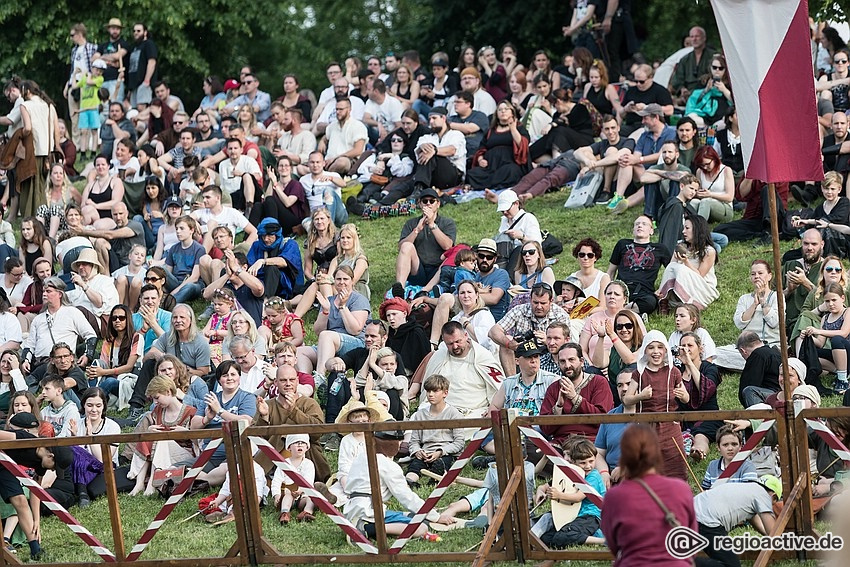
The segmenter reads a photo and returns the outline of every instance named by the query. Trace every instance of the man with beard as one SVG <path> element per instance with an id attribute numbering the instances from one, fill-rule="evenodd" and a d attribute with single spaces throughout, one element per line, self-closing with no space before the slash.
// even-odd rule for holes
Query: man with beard
<path id="1" fill-rule="evenodd" d="M 156 76 L 158 50 L 153 41 L 149 39 L 149 33 L 145 24 L 138 22 L 133 25 L 133 35 L 135 44 L 130 54 L 126 79 L 127 93 L 130 107 L 143 110 L 150 104 L 152 97 L 151 83 L 155 80 Z"/>
<path id="2" fill-rule="evenodd" d="M 507 292 L 511 285 L 509 273 L 497 265 L 497 246 L 494 240 L 489 238 L 483 238 L 476 248 L 477 256 L 478 280 L 481 285 L 479 296 L 491 312 L 495 320 L 500 320 L 506 312 L 510 302 L 510 297 Z"/>
<path id="3" fill-rule="evenodd" d="M 580 345 L 576 343 L 567 343 L 561 347 L 558 353 L 559 366 L 563 377 L 548 388 L 539 415 L 604 414 L 613 409 L 613 397 L 607 379 L 600 375 L 593 375 L 583 371 L 583 353 Z M 594 441 L 599 428 L 597 425 L 572 424 L 574 425 L 541 425 L 541 430 L 550 440 L 559 445 L 571 435 L 583 435 Z"/>
<path id="4" fill-rule="evenodd" d="M 408 282 L 413 285 L 427 285 L 438 272 L 442 261 L 441 255 L 455 244 L 457 229 L 454 220 L 439 214 L 440 201 L 434 189 L 426 188 L 419 194 L 418 205 L 422 213 L 422 217 L 409 219 L 402 228 L 398 246 L 399 252 L 396 262 L 396 283 L 393 287 L 403 286 Z"/>
<path id="5" fill-rule="evenodd" d="M 108 157 L 110 160 L 114 158 L 114 148 L 119 140 L 126 138 L 135 143 L 137 137 L 135 129 L 131 121 L 127 119 L 123 105 L 119 102 L 112 102 L 109 106 L 107 121 L 106 119 L 100 128 L 101 148 L 100 153 Z"/>
<path id="6" fill-rule="evenodd" d="M 684 117 L 678 121 L 676 127 L 679 155 L 678 162 L 688 168 L 690 168 L 697 149 L 696 137 L 697 131 L 697 124 L 691 117 Z"/>
<path id="7" fill-rule="evenodd" d="M 530 332 L 541 342 L 545 341 L 545 332 L 553 322 L 560 322 L 569 325 L 569 317 L 565 310 L 553 302 L 554 296 L 554 290 L 548 283 L 538 282 L 533 285 L 530 292 L 530 303 L 519 305 L 508 311 L 506 315 L 493 326 L 488 335 L 494 342 L 500 345 L 499 355 L 503 368 L 512 375 L 516 367 L 515 357 L 514 353 L 520 343 L 526 341 Z"/>
<path id="8" fill-rule="evenodd" d="M 782 269 L 783 276 L 782 281 L 787 282 L 783 292 L 785 297 L 786 307 L 786 328 L 789 334 L 794 327 L 799 316 L 806 298 L 815 286 L 822 262 L 822 255 L 824 242 L 819 229 L 812 228 L 803 233 L 802 242 L 802 258 L 785 262 Z"/>
<path id="9" fill-rule="evenodd" d="M 121 38 L 122 26 L 121 20 L 117 18 L 111 18 L 106 26 L 109 37 L 108 41 L 100 45 L 92 59 L 101 59 L 107 63 L 107 68 L 103 73 L 104 81 L 101 87 L 107 90 L 111 102 L 124 100 L 124 78 L 123 74 L 126 64 L 126 59 L 128 52 L 128 44 Z"/>
<path id="10" fill-rule="evenodd" d="M 212 118 L 206 112 L 202 112 L 196 118 L 197 133 L 195 147 L 201 149 L 201 157 L 206 157 L 217 151 L 224 139 L 221 132 L 213 128 Z"/>
<path id="11" fill-rule="evenodd" d="M 834 112 L 831 119 L 831 134 L 824 136 L 822 144 L 822 151 L 824 172 L 836 171 L 845 175 L 850 168 L 850 140 L 848 140 L 848 115 L 843 112 Z M 802 186 L 796 182 L 789 190 L 796 200 L 806 208 L 822 196 L 813 182 L 807 182 Z"/>
<path id="12" fill-rule="evenodd" d="M 317 144 L 316 138 L 310 130 L 302 128 L 302 111 L 296 108 L 285 109 L 280 125 L 283 131 L 278 140 L 274 153 L 276 157 L 287 156 L 295 168 L 299 176 L 304 177 L 308 172 L 307 163 L 311 152 L 315 151 Z"/>
<path id="13" fill-rule="evenodd" d="M 363 121 L 365 109 L 365 102 L 357 97 L 350 97 L 349 92 L 351 87 L 345 78 L 339 77 L 333 84 L 333 88 L 334 98 L 325 105 L 321 113 L 317 118 L 312 132 L 317 138 L 326 133 L 328 126 L 339 119 L 337 112 L 335 103 L 344 99 L 349 100 L 350 104 L 350 116 L 359 121 Z"/>
<path id="14" fill-rule="evenodd" d="M 671 251 L 662 244 L 649 242 L 654 232 L 651 219 L 645 215 L 641 215 L 633 223 L 633 238 L 619 240 L 612 251 L 607 272 L 611 280 L 620 279 L 627 285 L 631 302 L 636 306 L 640 313 L 653 313 L 657 306 L 658 299 L 655 293 L 655 284 L 660 267 L 668 264 L 671 258 Z"/>
<path id="15" fill-rule="evenodd" d="M 442 327 L 441 336 L 443 343 L 427 362 L 424 375 L 426 377 L 438 374 L 448 377 L 451 384 L 446 402 L 460 411 L 464 416 L 474 418 L 486 415 L 491 402 L 499 389 L 503 378 L 502 368 L 489 351 L 471 339 L 459 322 L 449 321 Z M 423 389 L 420 403 L 427 401 Z"/>
<path id="16" fill-rule="evenodd" d="M 661 147 L 661 157 L 664 163 L 650 166 L 640 178 L 643 187 L 645 200 L 644 207 L 644 214 L 655 220 L 659 219 L 659 211 L 661 207 L 668 198 L 677 196 L 679 192 L 679 184 L 684 175 L 691 173 L 689 168 L 681 163 L 679 145 L 674 141 L 667 141 Z"/>
<path id="17" fill-rule="evenodd" d="M 428 334 L 416 321 L 408 320 L 410 312 L 410 305 L 402 298 L 394 297 L 384 301 L 380 306 L 379 311 L 380 318 L 387 321 L 389 329 L 386 345 L 400 354 L 404 365 L 398 368 L 396 374 L 403 373 L 407 376 L 411 376 L 427 354 L 431 352 Z"/>
<path id="18" fill-rule="evenodd" d="M 328 125 L 325 136 L 319 145 L 319 149 L 325 156 L 325 169 L 343 175 L 347 174 L 363 152 L 368 140 L 368 132 L 366 127 L 359 119 L 355 118 L 352 112 L 352 99 L 342 98 L 335 101 L 336 119 Z"/>
<path id="19" fill-rule="evenodd" d="M 556 374 L 560 374 L 560 367 L 557 358 L 560 348 L 570 340 L 570 330 L 569 326 L 559 321 L 555 321 L 550 324 L 546 331 L 545 342 L 546 352 L 541 353 L 540 362 L 540 368 L 544 371 L 550 372 Z"/>
<path id="20" fill-rule="evenodd" d="M 431 133 L 420 138 L 414 152 L 417 165 L 414 175 L 414 196 L 418 197 L 422 190 L 427 187 L 435 187 L 443 190 L 461 183 L 466 169 L 466 141 L 462 133 L 448 128 L 447 119 L 448 111 L 443 107 L 438 107 L 431 110 L 429 114 L 429 122 Z"/>

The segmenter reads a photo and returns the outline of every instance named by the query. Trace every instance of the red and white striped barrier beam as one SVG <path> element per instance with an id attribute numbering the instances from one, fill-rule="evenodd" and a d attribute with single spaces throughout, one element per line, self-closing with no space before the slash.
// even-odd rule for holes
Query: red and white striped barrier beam
<path id="1" fill-rule="evenodd" d="M 810 419 L 804 419 L 805 423 L 814 430 L 817 435 L 821 437 L 845 464 L 845 466 L 850 465 L 850 451 L 825 424 L 819 421 Z"/>
<path id="2" fill-rule="evenodd" d="M 96 554 L 106 562 L 116 562 L 116 556 L 108 549 L 90 532 L 75 519 L 65 508 L 55 501 L 49 493 L 30 477 L 4 452 L 0 450 L 0 464 L 16 477 L 20 482 L 39 498 L 44 505 L 58 518 L 64 523 Z"/>
<path id="3" fill-rule="evenodd" d="M 520 432 L 526 435 L 552 462 L 556 466 L 575 484 L 576 488 L 585 494 L 586 498 L 602 510 L 603 504 L 603 497 L 590 485 L 586 483 L 585 479 L 573 470 L 568 463 L 542 434 L 530 427 L 519 427 Z"/>
<path id="4" fill-rule="evenodd" d="M 718 477 L 718 480 L 726 478 L 731 478 L 743 464 L 745 460 L 749 457 L 752 452 L 762 440 L 775 423 L 774 419 L 763 421 L 760 426 L 754 430 L 753 434 L 749 437 L 744 445 L 726 468 Z"/>
<path id="5" fill-rule="evenodd" d="M 186 493 L 191 487 L 193 483 L 222 441 L 222 438 L 214 438 L 200 454 L 191 468 L 174 490 L 154 519 L 149 525 L 138 541 L 133 547 L 126 560 L 131 561 L 137 560 L 168 517 Z"/>
<path id="6" fill-rule="evenodd" d="M 424 521 L 427 515 L 436 505 L 447 489 L 458 476 L 463 468 L 480 446 L 492 429 L 488 427 L 481 429 L 475 433 L 469 443 L 449 469 L 414 516 L 411 521 L 388 550 L 389 554 L 398 554 L 413 534 Z"/>
<path id="7" fill-rule="evenodd" d="M 284 458 L 265 438 L 250 435 L 249 439 L 261 451 L 278 467 L 284 470 L 289 478 L 299 487 L 306 496 L 310 497 L 313 501 L 351 540 L 355 544 L 366 553 L 377 554 L 379 550 L 353 525 L 320 493 L 294 468 Z"/>

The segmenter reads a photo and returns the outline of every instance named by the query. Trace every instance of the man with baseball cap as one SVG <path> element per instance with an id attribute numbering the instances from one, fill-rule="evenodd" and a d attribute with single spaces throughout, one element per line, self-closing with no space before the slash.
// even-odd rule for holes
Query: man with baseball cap
<path id="1" fill-rule="evenodd" d="M 495 320 L 500 320 L 506 312 L 510 302 L 510 297 L 507 292 L 511 285 L 510 276 L 507 271 L 498 266 L 498 255 L 496 242 L 490 238 L 483 238 L 476 247 L 479 282 L 482 286 L 479 292 L 479 296 L 490 310 Z"/>
<path id="2" fill-rule="evenodd" d="M 622 155 L 619 159 L 618 164 L 622 170 L 631 168 L 631 175 L 623 174 L 617 177 L 616 193 L 608 204 L 608 210 L 619 214 L 631 207 L 644 201 L 644 191 L 642 187 L 627 199 L 624 196 L 627 187 L 633 180 L 636 184 L 645 172 L 647 167 L 658 163 L 663 144 L 669 141 L 676 141 L 677 137 L 676 129 L 664 123 L 664 108 L 658 103 L 649 103 L 635 113 L 641 117 L 645 130 L 640 136 L 632 153 Z M 627 205 L 620 205 L 624 200 Z"/>
<path id="3" fill-rule="evenodd" d="M 429 122 L 431 133 L 420 137 L 414 151 L 414 155 L 417 165 L 414 175 L 414 196 L 419 196 L 422 190 L 428 187 L 435 187 L 441 189 L 445 189 L 459 185 L 462 181 L 466 170 L 466 141 L 462 132 L 449 129 L 447 119 L 448 113 L 445 107 L 436 107 L 429 112 Z"/>
<path id="4" fill-rule="evenodd" d="M 434 188 L 426 187 L 418 195 L 418 205 L 423 215 L 409 219 L 402 228 L 398 246 L 399 252 L 396 263 L 396 281 L 403 285 L 408 281 L 414 285 L 428 286 L 436 284 L 436 279 L 442 259 L 441 255 L 455 244 L 457 229 L 454 221 L 447 217 L 439 215 L 440 199 Z"/>
<path id="5" fill-rule="evenodd" d="M 123 72 L 127 65 L 128 45 L 121 35 L 123 26 L 121 20 L 117 18 L 111 18 L 105 27 L 109 37 L 108 41 L 99 45 L 92 60 L 101 59 L 108 65 L 103 74 L 104 80 L 102 87 L 109 91 L 110 101 L 124 101 L 124 81 Z"/>

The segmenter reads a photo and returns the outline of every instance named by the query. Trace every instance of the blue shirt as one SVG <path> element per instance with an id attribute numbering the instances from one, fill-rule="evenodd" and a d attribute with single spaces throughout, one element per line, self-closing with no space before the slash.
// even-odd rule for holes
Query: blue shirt
<path id="1" fill-rule="evenodd" d="M 757 481 L 759 477 L 754 464 L 749 460 L 745 460 L 737 471 L 725 480 L 728 482 L 746 482 Z M 710 462 L 708 466 L 703 481 L 702 479 L 701 487 L 706 490 L 711 489 L 716 483 L 720 474 L 726 469 L 722 465 L 722 458 L 718 458 Z"/>
<path id="2" fill-rule="evenodd" d="M 480 283 L 485 286 L 490 286 L 494 289 L 498 288 L 505 291 L 501 299 L 497 304 L 488 306 L 495 320 L 498 321 L 502 319 L 507 311 L 510 301 L 510 297 L 506 290 L 511 286 L 510 278 L 506 270 L 499 268 L 495 268 L 490 274 L 484 275 L 480 275 Z"/>
<path id="3" fill-rule="evenodd" d="M 643 156 L 647 156 L 659 153 L 663 144 L 668 141 L 676 141 L 677 137 L 676 129 L 670 126 L 666 126 L 656 140 L 653 133 L 647 130 L 639 137 L 634 150 L 635 153 L 639 153 Z"/>
<path id="4" fill-rule="evenodd" d="M 157 322 L 165 334 L 167 334 L 171 327 L 171 312 L 159 308 L 156 317 Z M 146 354 L 149 350 L 154 342 L 158 337 L 153 329 L 148 329 L 144 335 L 144 348 L 143 353 Z M 132 317 L 134 328 L 139 329 L 143 327 L 144 321 L 140 313 L 133 313 Z"/>
<path id="5" fill-rule="evenodd" d="M 204 247 L 196 241 L 192 241 L 191 245 L 185 249 L 179 241 L 167 251 L 165 258 L 166 265 L 170 267 L 172 273 L 178 281 L 182 282 L 192 273 L 194 266 L 198 264 L 201 257 L 206 254 Z"/>
<path id="6" fill-rule="evenodd" d="M 603 497 L 605 493 L 605 485 L 600 473 L 595 469 L 586 475 L 585 479 L 586 483 L 592 487 Z M 588 498 L 584 498 L 581 502 L 581 506 L 578 515 L 580 517 L 593 516 L 597 518 L 601 518 L 601 509 Z"/>
<path id="7" fill-rule="evenodd" d="M 627 423 L 604 423 L 600 425 L 594 444 L 597 448 L 606 450 L 605 459 L 610 469 L 615 468 L 618 464 L 620 456 L 620 441 L 623 433 L 629 424 Z M 608 412 L 610 414 L 622 414 L 624 409 L 622 404 Z"/>
<path id="8" fill-rule="evenodd" d="M 222 400 L 223 392 L 219 391 L 214 393 L 224 411 L 238 415 L 247 415 L 253 417 L 256 412 L 256 396 L 243 390 L 239 389 L 230 399 L 226 404 Z M 212 459 L 219 462 L 225 458 L 225 452 L 224 443 L 218 447 L 213 455 Z M 216 416 L 212 420 L 204 429 L 220 429 L 222 426 L 222 417 Z"/>

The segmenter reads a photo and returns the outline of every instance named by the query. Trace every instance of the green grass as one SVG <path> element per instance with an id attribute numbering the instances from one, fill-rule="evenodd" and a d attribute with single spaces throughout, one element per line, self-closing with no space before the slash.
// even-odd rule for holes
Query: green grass
<path id="1" fill-rule="evenodd" d="M 612 216 L 601 206 L 574 212 L 564 209 L 565 192 L 532 199 L 526 208 L 538 217 L 542 228 L 550 230 L 564 242 L 565 251 L 553 269 L 560 279 L 578 268 L 571 254 L 572 245 L 585 236 L 594 236 L 603 247 L 603 258 L 597 267 L 607 269 L 607 259 L 617 240 L 631 236 L 632 223 L 639 211 L 634 210 L 620 216 Z M 703 314 L 704 324 L 718 345 L 734 343 L 738 332 L 731 320 L 739 295 L 751 291 L 748 279 L 750 262 L 758 257 L 772 262 L 771 247 L 747 243 L 733 243 L 721 253 L 717 271 L 721 296 Z M 143 554 L 142 559 L 202 556 L 220 557 L 236 539 L 233 523 L 213 529 L 196 519 L 184 524 L 176 523 L 198 509 L 196 497 L 180 504 Z M 286 527 L 278 526 L 276 516 L 269 508 L 262 512 L 264 533 L 281 552 L 295 554 L 306 553 L 354 553 L 358 551 L 346 544 L 342 534 L 326 516 L 318 514 L 316 522 L 308 525 L 293 523 Z M 373 312 L 376 313 L 384 292 L 393 284 L 398 235 L 407 217 L 357 222 L 364 250 L 370 261 Z M 496 234 L 500 218 L 493 205 L 480 200 L 457 206 L 443 206 L 441 213 L 454 219 L 458 226 L 458 241 L 474 245 L 483 237 Z M 41 522 L 49 561 L 91 561 L 95 557 L 83 543 L 54 517 Z M 120 502 L 127 546 L 128 551 L 165 501 L 158 498 L 120 496 Z M 404 548 L 409 551 L 463 551 L 481 540 L 481 534 L 475 530 L 458 530 L 444 535 L 444 541 L 438 544 L 412 541 Z M 113 547 L 106 500 L 101 499 L 85 510 L 73 509 L 73 513 L 108 547 Z M 737 374 L 725 374 L 718 396 L 721 409 L 737 409 Z M 673 329 L 673 318 L 652 315 L 648 325 L 669 334 Z M 440 502 L 443 507 L 468 490 L 453 486 Z M 315 316 L 311 314 L 307 318 L 308 341 L 314 340 L 311 325 Z M 694 467 L 695 474 L 701 479 L 708 461 Z M 840 401 L 836 397 L 824 399 L 824 405 L 839 405 Z M 478 471 L 465 470 L 464 475 L 482 477 Z M 783 251 L 800 244 L 783 242 Z M 200 301 L 193 305 L 199 313 L 204 308 Z M 419 492 L 424 498 L 430 491 L 423 487 Z M 592 562 L 572 562 L 576 565 L 592 565 Z"/>

